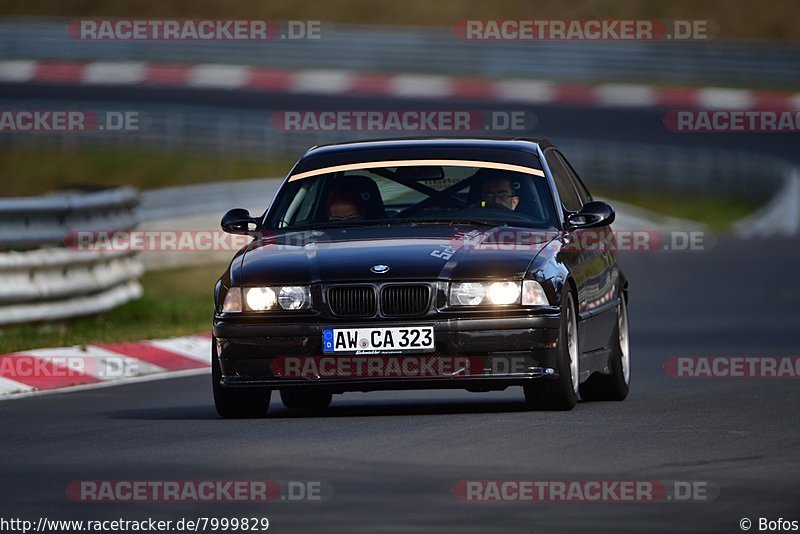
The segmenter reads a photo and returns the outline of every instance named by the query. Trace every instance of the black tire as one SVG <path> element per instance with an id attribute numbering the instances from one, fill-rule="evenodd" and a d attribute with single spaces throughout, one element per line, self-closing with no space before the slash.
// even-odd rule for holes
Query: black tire
<path id="1" fill-rule="evenodd" d="M 625 399 L 629 393 L 630 375 L 630 352 L 628 332 L 628 322 L 626 298 L 622 294 L 617 313 L 617 326 L 615 330 L 615 339 L 609 362 L 610 374 L 595 373 L 588 380 L 581 385 L 580 389 L 581 399 L 589 401 L 620 401 Z M 627 366 L 622 360 L 627 359 Z"/>
<path id="2" fill-rule="evenodd" d="M 226 387 L 221 384 L 221 371 L 216 350 L 216 342 L 214 342 L 212 352 L 212 382 L 215 406 L 218 414 L 224 418 L 259 418 L 267 416 L 271 394 L 271 390 L 267 388 L 234 388 Z"/>
<path id="3" fill-rule="evenodd" d="M 523 388 L 527 405 L 532 409 L 541 410 L 564 411 L 572 410 L 577 402 L 577 388 L 574 383 L 569 341 L 569 333 L 574 334 L 573 341 L 573 349 L 574 357 L 578 358 L 580 354 L 577 331 L 577 314 L 572 293 L 567 289 L 564 296 L 561 314 L 561 322 L 556 367 L 559 375 L 557 379 L 537 379 Z M 570 331 L 569 327 L 570 321 L 572 325 Z"/>
<path id="4" fill-rule="evenodd" d="M 332 395 L 330 392 L 300 388 L 298 389 L 292 389 L 280 390 L 280 394 L 281 400 L 285 407 L 289 409 L 308 411 L 322 411 L 328 407 L 332 400 Z"/>

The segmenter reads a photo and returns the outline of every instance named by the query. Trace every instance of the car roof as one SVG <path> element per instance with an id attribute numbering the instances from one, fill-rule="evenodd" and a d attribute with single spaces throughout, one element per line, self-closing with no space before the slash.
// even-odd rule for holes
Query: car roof
<path id="1" fill-rule="evenodd" d="M 455 148 L 470 149 L 494 149 L 515 150 L 533 153 L 537 153 L 540 147 L 542 151 L 553 145 L 546 139 L 518 138 L 470 138 L 448 137 L 405 137 L 342 142 L 338 143 L 315 146 L 308 150 L 303 157 L 340 154 L 369 150 L 392 149 L 451 149 Z"/>

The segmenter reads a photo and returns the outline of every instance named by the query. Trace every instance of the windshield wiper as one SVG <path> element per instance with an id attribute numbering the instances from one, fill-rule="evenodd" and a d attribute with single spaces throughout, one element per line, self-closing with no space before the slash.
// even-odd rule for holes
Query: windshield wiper
<path id="1" fill-rule="evenodd" d="M 403 219 L 407 222 L 417 224 L 449 224 L 450 226 L 459 225 L 468 225 L 488 227 L 508 226 L 506 223 L 495 223 L 482 220 L 463 218 L 427 218 L 425 219 Z"/>
<path id="2" fill-rule="evenodd" d="M 369 220 L 347 221 L 343 221 L 339 222 L 335 221 L 328 221 L 305 226 L 293 227 L 288 227 L 289 230 L 294 231 L 306 231 L 326 228 L 335 229 L 357 228 L 376 225 L 385 225 L 389 223 L 389 220 L 382 219 L 378 220 Z"/>
<path id="3" fill-rule="evenodd" d="M 498 227 L 507 227 L 509 223 L 503 222 L 491 222 L 484 220 L 465 218 L 427 218 L 421 219 L 391 218 L 381 219 L 337 222 L 333 221 L 322 222 L 306 226 L 281 228 L 281 230 L 296 232 L 317 230 L 320 229 L 337 229 L 360 228 L 371 226 L 390 226 L 432 224 L 440 225 L 445 224 L 450 226 L 463 225 L 467 225 L 491 228 Z"/>

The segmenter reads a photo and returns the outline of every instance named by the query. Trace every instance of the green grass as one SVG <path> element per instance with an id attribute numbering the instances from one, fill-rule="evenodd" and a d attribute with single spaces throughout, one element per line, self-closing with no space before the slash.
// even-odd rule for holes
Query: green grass
<path id="1" fill-rule="evenodd" d="M 226 267 L 219 265 L 151 272 L 141 278 L 145 297 L 121 306 L 105 314 L 53 324 L 16 326 L 0 329 L 0 354 L 45 347 L 53 347 L 100 343 L 137 341 L 141 340 L 210 332 L 213 313 L 213 286 Z"/>
<path id="2" fill-rule="evenodd" d="M 77 151 L 62 151 L 43 147 L 17 148 L 1 147 L 0 159 L 3 163 L 2 191 L 0 195 L 5 197 L 43 194 L 59 188 L 88 185 L 105 187 L 127 185 L 142 189 L 179 185 L 261 177 L 285 176 L 293 162 L 239 158 L 227 159 L 202 154 L 128 149 L 93 149 Z"/>
<path id="3" fill-rule="evenodd" d="M 614 200 L 632 205 L 664 215 L 700 222 L 707 225 L 713 231 L 722 232 L 727 231 L 732 223 L 750 214 L 760 207 L 759 203 L 728 197 L 706 196 L 684 196 L 655 192 L 623 192 L 610 190 L 593 193 L 596 198 L 607 198 L 612 205 Z"/>

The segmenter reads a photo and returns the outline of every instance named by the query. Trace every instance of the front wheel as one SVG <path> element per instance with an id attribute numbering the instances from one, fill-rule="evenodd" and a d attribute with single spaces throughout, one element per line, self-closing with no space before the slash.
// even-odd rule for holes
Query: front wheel
<path id="1" fill-rule="evenodd" d="M 627 306 L 624 293 L 620 298 L 620 303 L 618 307 L 618 318 L 615 341 L 612 347 L 609 364 L 610 374 L 596 374 L 590 377 L 580 388 L 581 398 L 588 401 L 615 401 L 624 400 L 629 392 L 630 378 L 630 356 Z"/>
<path id="2" fill-rule="evenodd" d="M 221 385 L 221 370 L 216 349 L 216 342 L 212 342 L 212 383 L 215 406 L 218 414 L 224 418 L 259 418 L 267 415 L 271 394 L 271 389 L 257 387 L 251 388 L 231 388 Z"/>
<path id="3" fill-rule="evenodd" d="M 567 289 L 562 309 L 556 368 L 558 375 L 557 380 L 539 379 L 524 387 L 525 399 L 530 408 L 542 410 L 555 410 L 565 411 L 573 409 L 577 402 L 579 377 L 579 348 L 577 318 L 574 300 L 571 292 Z"/>

